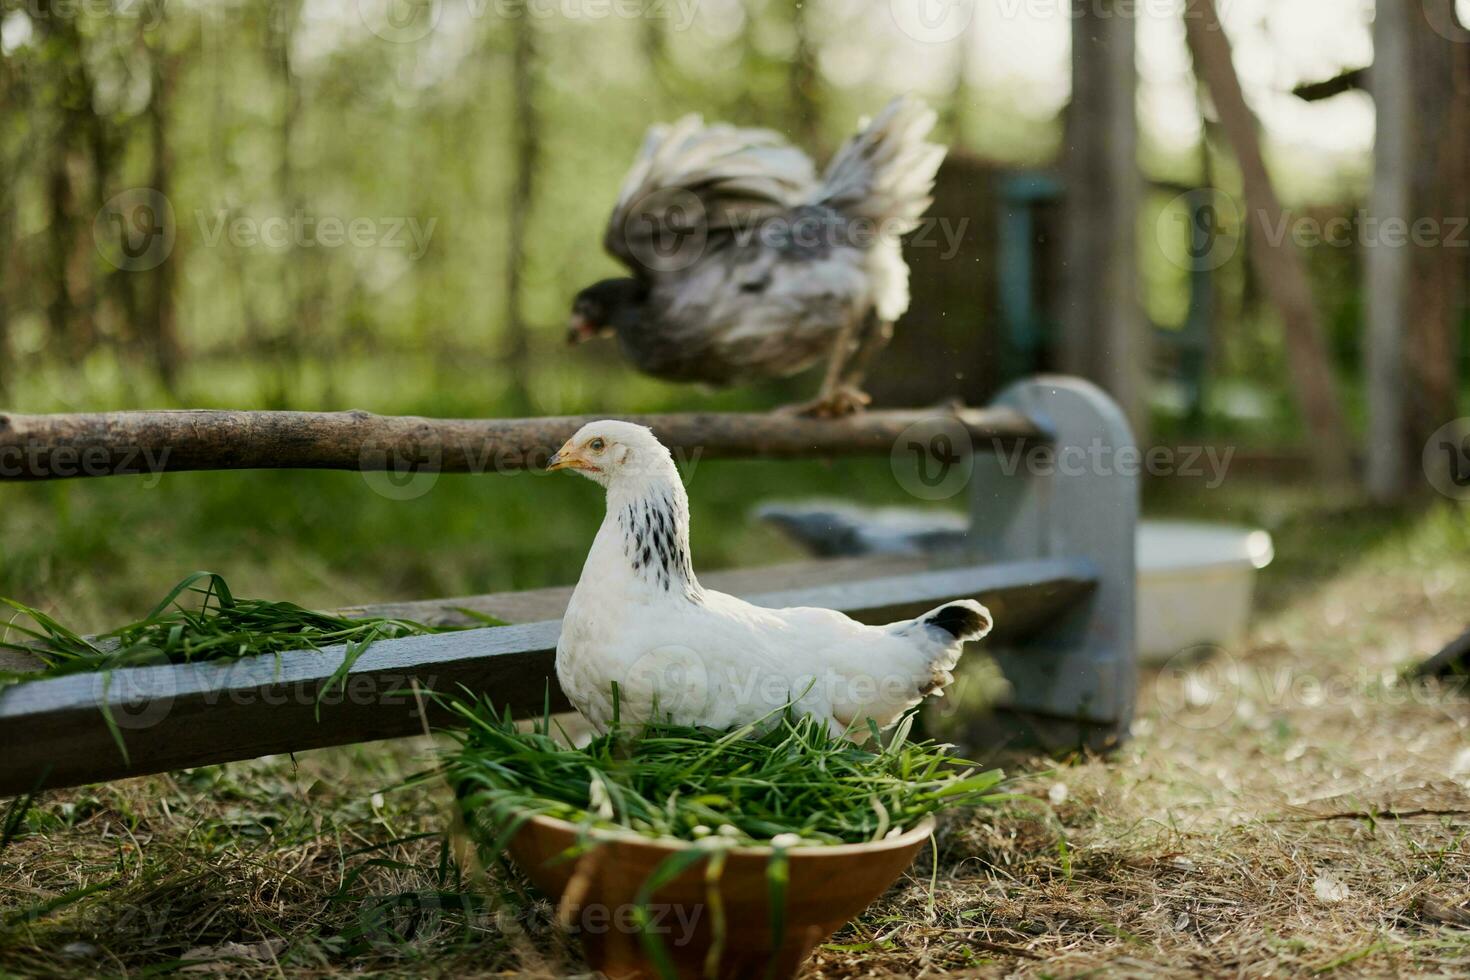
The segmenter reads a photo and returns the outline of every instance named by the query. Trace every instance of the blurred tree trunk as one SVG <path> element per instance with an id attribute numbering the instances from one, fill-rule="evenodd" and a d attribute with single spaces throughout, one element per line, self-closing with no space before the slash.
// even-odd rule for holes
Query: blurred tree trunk
<path id="1" fill-rule="evenodd" d="M 10 181 L 0 188 L 0 400 L 7 398 L 9 391 L 9 380 L 12 358 L 10 339 L 10 325 L 8 301 L 11 277 L 9 273 L 14 246 L 13 196 Z M 2 94 L 9 97 L 8 85 Z"/>
<path id="2" fill-rule="evenodd" d="M 1425 0 L 1410 7 L 1406 73 L 1411 80 L 1409 112 L 1411 151 L 1408 172 L 1410 246 L 1399 250 L 1408 252 L 1408 310 L 1404 343 L 1406 471 L 1412 481 L 1419 475 L 1422 449 L 1435 431 L 1458 415 L 1458 332 L 1466 312 L 1469 232 L 1462 224 L 1470 214 L 1470 35 L 1456 19 L 1454 0 Z M 1423 227 L 1430 236 L 1425 240 L 1416 229 Z"/>
<path id="3" fill-rule="evenodd" d="M 817 152 L 822 144 L 820 78 L 816 62 L 816 53 L 811 34 L 811 7 L 817 0 L 785 0 L 790 19 L 790 25 L 794 39 L 794 47 L 787 74 L 788 99 L 793 123 L 790 135 L 793 141 L 811 153 Z"/>
<path id="4" fill-rule="evenodd" d="M 652 80 L 659 90 L 660 97 L 679 90 L 680 82 L 669 54 L 666 18 L 646 10 L 641 21 L 640 44 L 644 58 Z"/>
<path id="5" fill-rule="evenodd" d="M 950 146 L 962 149 L 967 148 L 971 141 L 968 122 L 971 93 L 969 78 L 973 57 L 973 19 L 955 42 L 955 59 L 954 74 L 950 92 L 943 111 L 943 121 L 948 131 Z"/>
<path id="6" fill-rule="evenodd" d="M 72 306 L 68 283 L 69 240 L 71 231 L 70 182 L 67 172 L 67 150 L 65 133 L 61 131 L 52 147 L 46 185 L 48 224 L 46 233 L 47 255 L 45 274 L 51 285 L 51 293 L 45 308 L 52 341 L 69 354 L 74 353 L 71 334 Z"/>
<path id="7" fill-rule="evenodd" d="M 13 354 L 10 341 L 10 301 L 13 290 L 19 292 L 21 278 L 12 272 L 19 265 L 15 216 L 18 176 L 21 167 L 26 161 L 25 151 L 31 140 L 26 136 L 20 140 L 20 152 L 6 153 L 0 162 L 9 178 L 0 182 L 0 405 L 9 396 Z M 12 61 L 0 57 L 0 104 L 19 108 L 24 101 L 27 110 L 32 110 L 29 95 L 25 90 L 22 76 Z M 9 144 L 0 140 L 0 151 L 9 149 Z"/>
<path id="8" fill-rule="evenodd" d="M 1424 447 L 1435 431 L 1458 414 L 1458 334 L 1466 306 L 1466 230 L 1458 225 L 1470 211 L 1470 35 L 1456 19 L 1453 0 L 1428 0 L 1418 5 L 1378 4 L 1375 21 L 1375 62 L 1368 74 L 1377 114 L 1374 183 L 1366 247 L 1367 315 L 1365 324 L 1368 386 L 1368 488 L 1375 499 L 1391 502 L 1419 483 Z"/>
<path id="9" fill-rule="evenodd" d="M 1408 459 L 1404 410 L 1404 359 L 1411 259 L 1408 248 L 1387 246 L 1380 235 L 1365 235 L 1365 263 L 1366 315 L 1364 343 L 1367 404 L 1366 486 L 1371 496 L 1380 501 L 1396 499 L 1405 491 Z M 1410 115 L 1412 103 L 1411 21 L 1417 14 L 1409 6 L 1390 1 L 1377 4 L 1373 38 L 1375 64 L 1369 75 L 1377 117 L 1374 148 L 1374 172 L 1368 215 L 1379 224 L 1386 218 L 1410 214 L 1410 163 L 1413 123 Z"/>
<path id="10" fill-rule="evenodd" d="M 232 77 L 227 69 L 227 60 L 238 39 L 231 16 L 221 9 L 198 12 L 200 56 L 210 69 L 211 110 L 209 114 L 209 148 L 214 177 L 216 207 L 222 207 L 222 201 L 231 203 L 223 216 L 226 221 L 233 221 L 238 211 L 233 202 L 239 191 L 241 180 L 240 169 L 232 152 L 230 85 Z M 234 293 L 234 305 L 241 319 L 245 350 L 251 358 L 263 357 L 268 347 L 267 328 L 254 291 L 250 285 L 245 257 L 224 237 L 212 251 Z"/>
<path id="11" fill-rule="evenodd" d="M 81 49 L 82 42 L 74 18 L 56 17 L 36 20 L 39 44 L 53 53 L 48 65 L 55 73 L 48 86 L 52 94 L 54 135 L 46 149 L 45 195 L 47 219 L 44 277 L 51 291 L 44 308 L 52 341 L 67 359 L 77 361 L 86 354 L 91 344 L 90 329 L 84 323 L 74 291 L 74 262 L 80 233 L 78 219 L 81 189 L 77 187 L 74 170 L 81 166 L 73 145 L 74 134 L 89 130 L 85 117 L 91 113 L 91 93 Z"/>
<path id="12" fill-rule="evenodd" d="M 1072 21 L 1072 96 L 1065 125 L 1065 163 L 1067 183 L 1063 323 L 1059 360 L 1063 370 L 1098 381 L 1122 407 L 1140 445 L 1147 445 L 1147 394 L 1150 337 L 1140 301 L 1137 261 L 1136 228 L 1143 184 L 1137 160 L 1135 18 L 1123 0 L 1101 0 L 1077 6 Z"/>
<path id="13" fill-rule="evenodd" d="M 1188 422 L 1197 433 L 1204 430 L 1209 411 L 1210 389 L 1213 380 L 1211 370 L 1221 357 L 1222 343 L 1222 319 L 1219 313 L 1219 285 L 1213 270 L 1195 270 L 1190 275 L 1190 312 L 1202 322 L 1205 333 L 1201 340 L 1203 346 L 1197 379 L 1198 387 L 1189 411 Z M 1206 114 L 1205 93 L 1196 78 L 1195 92 L 1196 106 L 1202 121 L 1198 149 L 1200 171 L 1200 187 L 1217 190 L 1217 176 L 1211 145 L 1215 125 Z"/>
<path id="14" fill-rule="evenodd" d="M 1287 219 L 1264 163 L 1256 119 L 1245 100 L 1233 64 L 1230 42 L 1218 18 L 1214 0 L 1187 0 L 1184 14 L 1187 42 L 1198 74 L 1208 88 L 1223 130 L 1233 147 L 1241 171 L 1254 269 L 1281 315 L 1297 403 L 1307 427 L 1307 438 L 1317 476 L 1339 482 L 1346 481 L 1351 473 L 1347 428 L 1322 327 L 1302 258 L 1288 234 L 1277 238 L 1272 229 L 1285 228 Z"/>
<path id="15" fill-rule="evenodd" d="M 152 92 L 146 113 L 152 162 L 150 185 L 166 202 L 172 192 L 174 161 L 168 133 L 169 111 L 176 83 L 178 68 L 177 57 L 168 50 L 168 35 L 163 22 L 165 10 L 159 7 L 158 46 L 152 52 Z M 148 332 L 147 345 L 160 380 L 170 393 L 175 392 L 180 355 L 177 331 L 175 293 L 175 270 L 178 259 L 176 238 L 174 251 L 152 270 L 148 312 L 143 321 Z"/>
<path id="16" fill-rule="evenodd" d="M 109 302 L 114 315 L 110 321 L 114 327 L 109 337 L 116 349 L 141 354 L 149 332 L 138 302 L 140 280 L 146 278 L 146 273 L 108 266 L 101 267 L 100 291 Z M 90 204 L 95 214 L 101 210 L 114 192 L 121 191 L 126 185 L 116 179 L 117 160 L 126 142 L 128 132 L 124 129 L 114 136 L 98 121 L 87 130 L 93 173 L 93 196 Z M 140 39 L 138 47 L 147 50 Z M 157 89 L 150 87 L 150 98 Z"/>
<path id="17" fill-rule="evenodd" d="M 644 56 L 650 68 L 654 70 L 655 78 L 659 73 L 658 68 L 667 56 L 667 38 L 664 28 L 664 18 L 649 15 L 646 11 L 641 21 L 640 42 Z"/>
<path id="18" fill-rule="evenodd" d="M 517 411 L 528 411 L 532 408 L 529 385 L 529 331 L 522 309 L 527 260 L 526 249 L 530 214 L 536 185 L 535 176 L 540 157 L 541 123 L 536 107 L 537 39 L 534 18 L 529 10 L 523 8 L 512 19 L 512 117 L 513 174 L 509 212 L 507 284 L 504 315 L 506 332 L 506 363 L 513 401 Z"/>
<path id="19" fill-rule="evenodd" d="M 269 6 L 271 56 L 281 89 L 281 107 L 277 133 L 278 145 L 277 190 L 283 217 L 289 224 L 302 205 L 295 169 L 293 145 L 300 109 L 300 98 L 291 64 L 291 53 L 301 0 L 284 0 Z M 280 328 L 271 339 L 271 359 L 275 367 L 274 390 L 267 397 L 269 403 L 277 407 L 287 407 L 293 403 L 299 377 L 299 344 L 309 339 L 313 332 L 304 297 L 304 272 L 294 240 L 288 239 L 280 259 L 282 266 L 281 289 L 284 299 L 285 314 Z"/>

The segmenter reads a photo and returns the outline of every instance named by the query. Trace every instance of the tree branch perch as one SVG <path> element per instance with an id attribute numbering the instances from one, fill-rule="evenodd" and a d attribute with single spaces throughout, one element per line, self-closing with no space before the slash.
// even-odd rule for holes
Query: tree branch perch
<path id="1" fill-rule="evenodd" d="M 907 428 L 925 419 L 952 418 L 965 428 L 976 451 L 991 451 L 1047 437 L 1037 424 L 1010 409 L 940 408 L 872 411 L 834 421 L 761 413 L 710 413 L 612 416 L 570 416 L 521 419 L 436 419 L 408 416 L 380 416 L 360 411 L 326 413 L 216 410 L 146 411 L 87 414 L 28 415 L 0 413 L 0 482 L 187 471 L 251 469 L 324 469 L 366 471 L 481 473 L 539 468 L 583 423 L 605 417 L 621 418 L 649 426 L 681 458 L 805 458 L 888 455 Z"/>

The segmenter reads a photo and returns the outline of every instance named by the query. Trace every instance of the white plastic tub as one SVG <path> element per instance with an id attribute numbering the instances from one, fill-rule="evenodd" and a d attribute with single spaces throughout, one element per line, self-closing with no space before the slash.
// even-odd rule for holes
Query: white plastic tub
<path id="1" fill-rule="evenodd" d="M 1141 521 L 1137 535 L 1138 613 L 1138 645 L 1140 661 L 1159 664 L 1179 653 L 1205 644 L 1237 650 L 1250 624 L 1255 572 L 1269 564 L 1274 554 L 1269 533 L 1233 526 L 1187 522 Z"/>

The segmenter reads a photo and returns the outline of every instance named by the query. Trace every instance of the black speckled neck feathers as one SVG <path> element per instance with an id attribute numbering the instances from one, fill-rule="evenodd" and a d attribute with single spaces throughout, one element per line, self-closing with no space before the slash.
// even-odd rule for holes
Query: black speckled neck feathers
<path id="1" fill-rule="evenodd" d="M 623 550 L 635 576 L 654 588 L 696 601 L 702 598 L 702 590 L 694 575 L 689 547 L 687 505 L 682 496 L 660 488 L 650 488 L 649 492 L 626 503 L 618 513 L 618 524 L 623 536 Z"/>

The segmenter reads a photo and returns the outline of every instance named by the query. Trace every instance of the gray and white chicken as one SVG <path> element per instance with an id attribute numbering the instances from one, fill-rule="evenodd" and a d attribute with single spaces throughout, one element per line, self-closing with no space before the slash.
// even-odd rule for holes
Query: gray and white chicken
<path id="1" fill-rule="evenodd" d="M 935 175 L 945 148 L 927 141 L 936 116 L 920 99 L 906 96 L 897 98 L 841 147 L 819 180 L 811 160 L 772 131 L 704 124 L 697 115 L 651 128 L 625 181 L 605 233 L 604 247 L 632 273 L 586 287 L 575 299 L 568 333 L 572 343 L 614 333 L 625 357 L 641 371 L 666 380 L 724 385 L 795 374 L 827 358 L 827 367 L 817 399 L 800 408 L 809 414 L 834 415 L 861 409 L 869 400 L 860 387 L 868 359 L 890 338 L 893 323 L 909 306 L 908 274 L 899 237 L 915 228 L 929 204 Z"/>

